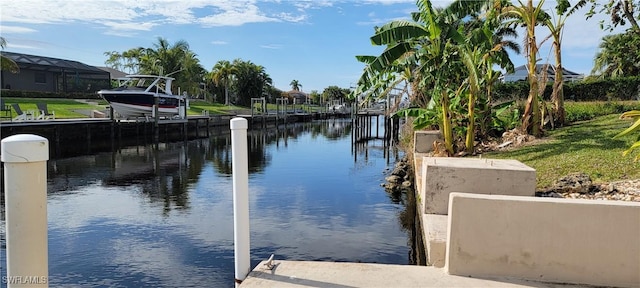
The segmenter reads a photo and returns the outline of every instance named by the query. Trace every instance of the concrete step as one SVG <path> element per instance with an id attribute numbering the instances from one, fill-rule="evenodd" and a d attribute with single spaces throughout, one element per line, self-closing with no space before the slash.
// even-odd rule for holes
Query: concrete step
<path id="1" fill-rule="evenodd" d="M 336 287 L 340 288 L 355 287 L 486 287 L 586 287 L 588 286 L 547 283 L 505 278 L 484 279 L 450 275 L 441 269 L 430 266 L 396 265 L 384 264 L 333 262 L 301 261 L 293 261 L 275 260 L 273 269 L 269 269 L 265 264 L 266 260 L 260 263 L 238 287 L 243 288 L 258 287 L 262 288 L 311 287 Z"/>

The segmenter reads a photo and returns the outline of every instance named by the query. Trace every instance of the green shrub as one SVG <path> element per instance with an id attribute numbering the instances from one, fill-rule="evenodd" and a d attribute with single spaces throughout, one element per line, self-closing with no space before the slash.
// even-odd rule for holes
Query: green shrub
<path id="1" fill-rule="evenodd" d="M 640 102 L 636 101 L 609 101 L 603 102 L 599 101 L 595 102 L 577 102 L 569 101 L 565 102 L 566 120 L 570 123 L 580 121 L 589 120 L 601 116 L 615 114 L 620 114 L 630 110 L 638 110 L 640 107 Z"/>
<path id="2" fill-rule="evenodd" d="M 624 77 L 605 79 L 597 79 L 589 78 L 583 81 L 568 82 L 563 85 L 564 100 L 579 101 L 610 101 L 614 100 L 619 101 L 636 100 L 640 100 L 640 76 L 635 77 Z M 524 80 L 519 82 L 499 83 L 495 85 L 493 99 L 494 101 L 509 100 L 525 100 L 529 92 L 529 84 Z M 552 87 L 553 81 L 548 81 L 544 91 L 543 99 L 550 100 L 552 92 Z"/>

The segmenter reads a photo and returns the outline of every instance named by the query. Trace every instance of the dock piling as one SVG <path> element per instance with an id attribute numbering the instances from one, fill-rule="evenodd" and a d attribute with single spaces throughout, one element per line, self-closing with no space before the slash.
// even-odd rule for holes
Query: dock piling
<path id="1" fill-rule="evenodd" d="M 246 119 L 237 117 L 230 120 L 230 124 L 232 145 L 232 164 L 233 200 L 234 222 L 234 241 L 235 275 L 235 285 L 237 288 L 247 276 L 251 270 L 250 263 L 250 238 L 249 215 L 248 182 L 248 152 L 247 136 L 248 122 Z"/>
<path id="2" fill-rule="evenodd" d="M 47 218 L 47 162 L 49 158 L 49 142 L 45 137 L 29 134 L 18 134 L 6 138 L 1 141 L 1 160 L 4 164 L 6 227 L 6 246 L 7 276 L 3 278 L 9 288 L 14 287 L 48 287 L 48 253 Z"/>

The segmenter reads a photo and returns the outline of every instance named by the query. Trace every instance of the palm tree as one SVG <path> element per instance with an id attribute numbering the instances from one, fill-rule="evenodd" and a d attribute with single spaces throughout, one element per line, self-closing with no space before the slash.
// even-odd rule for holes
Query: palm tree
<path id="1" fill-rule="evenodd" d="M 11 72 L 12 73 L 17 73 L 19 72 L 19 68 L 17 64 L 11 59 L 3 55 L 1 55 L 0 60 L 1 67 L 0 68 L 2 70 L 7 70 Z M 1 37 L 0 38 L 0 47 L 3 51 L 6 46 L 7 42 L 6 42 L 5 38 Z"/>
<path id="2" fill-rule="evenodd" d="M 250 106 L 251 102 L 251 98 L 259 98 L 264 96 L 269 90 L 268 88 L 272 85 L 272 80 L 265 70 L 263 66 L 254 64 L 250 61 L 244 61 L 240 59 L 235 59 L 232 64 L 237 70 L 234 83 L 234 89 L 238 98 L 237 104 L 244 106 Z"/>
<path id="3" fill-rule="evenodd" d="M 604 36 L 599 45 L 599 50 L 594 59 L 594 66 L 592 72 L 594 74 L 598 74 L 602 78 L 640 75 L 640 51 L 633 49 L 629 49 L 629 47 L 638 47 L 640 44 L 640 33 L 636 33 L 632 31 L 628 31 L 624 33 Z"/>
<path id="4" fill-rule="evenodd" d="M 180 73 L 180 77 L 176 77 L 176 84 L 183 89 L 181 91 L 187 91 L 191 95 L 195 95 L 199 94 L 200 88 L 200 83 L 199 79 L 203 79 L 206 72 L 202 65 L 200 63 L 198 58 L 196 54 L 190 51 L 186 51 L 183 56 L 182 63 L 182 70 Z"/>
<path id="5" fill-rule="evenodd" d="M 544 0 L 540 0 L 537 6 L 534 6 L 532 0 L 528 0 L 526 4 L 519 0 L 517 6 L 511 5 L 507 6 L 502 9 L 502 15 L 510 20 L 510 24 L 515 25 L 524 25 L 526 30 L 525 47 L 525 52 L 527 60 L 528 78 L 530 89 L 526 103 L 522 121 L 522 130 L 535 136 L 539 136 L 542 134 L 541 125 L 541 114 L 539 106 L 539 91 L 537 75 L 537 56 L 539 47 L 536 41 L 535 27 L 544 14 L 542 7 Z"/>
<path id="6" fill-rule="evenodd" d="M 302 85 L 298 82 L 300 81 L 293 79 L 290 83 L 291 88 L 292 86 L 292 90 L 299 91 L 300 91 L 300 87 L 302 87 Z"/>
<path id="7" fill-rule="evenodd" d="M 216 85 L 220 85 L 224 86 L 225 92 L 225 105 L 230 105 L 229 96 L 229 87 L 231 84 L 233 77 L 239 70 L 227 60 L 221 60 L 216 63 L 213 68 L 210 74 L 210 78 Z"/>

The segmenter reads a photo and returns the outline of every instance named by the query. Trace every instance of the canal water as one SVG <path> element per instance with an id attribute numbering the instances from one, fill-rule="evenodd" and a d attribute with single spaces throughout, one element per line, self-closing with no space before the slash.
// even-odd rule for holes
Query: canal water
<path id="1" fill-rule="evenodd" d="M 119 148 L 111 151 L 48 161 L 48 202 L 49 280 L 52 287 L 234 287 L 234 259 L 230 130 L 226 129 L 214 130 L 209 138 L 169 143 L 144 144 Z M 249 131 L 249 173 L 251 256 L 252 268 L 273 254 L 277 260 L 343 261 L 400 264 L 413 264 L 411 220 L 415 216 L 407 212 L 406 197 L 391 194 L 380 186 L 404 153 L 378 139 L 354 145 L 352 137 L 352 122 L 348 119 L 331 119 Z M 2 243 L 1 260 L 5 268 L 4 210 L 1 210 Z M 1 276 L 7 276 L 4 267 Z"/>

